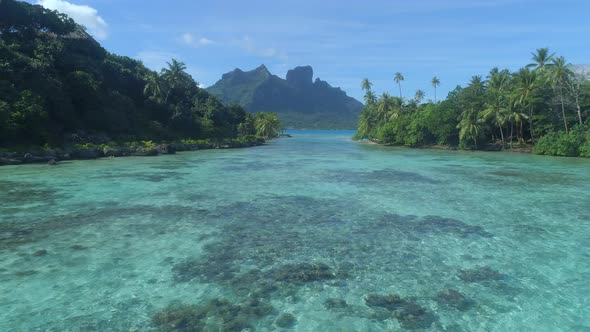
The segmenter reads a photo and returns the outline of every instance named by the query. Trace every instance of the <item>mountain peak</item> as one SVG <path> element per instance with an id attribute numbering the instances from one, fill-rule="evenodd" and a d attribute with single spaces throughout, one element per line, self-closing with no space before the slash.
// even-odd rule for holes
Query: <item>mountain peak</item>
<path id="1" fill-rule="evenodd" d="M 312 78 L 313 80 L 313 68 L 310 66 L 299 66 L 293 69 L 292 69 L 287 72 L 286 79 L 288 83 L 294 86 L 301 87 L 309 86 L 313 83 Z"/>
<path id="2" fill-rule="evenodd" d="M 309 66 L 299 66 L 288 71 L 285 79 L 271 74 L 266 67 L 262 65 L 253 70 L 244 72 L 238 75 L 224 74 L 222 78 L 207 90 L 221 99 L 224 104 L 238 104 L 244 107 L 248 112 L 265 111 L 271 111 L 276 112 L 285 127 L 298 128 L 341 129 L 352 129 L 356 127 L 358 115 L 362 108 L 363 104 L 349 96 L 339 88 L 334 88 L 318 78 L 314 85 L 313 76 L 313 68 Z"/>
<path id="3" fill-rule="evenodd" d="M 255 69 L 256 70 L 254 71 L 263 72 L 270 74 L 270 73 L 267 67 L 263 64 L 260 65 L 260 66 Z"/>

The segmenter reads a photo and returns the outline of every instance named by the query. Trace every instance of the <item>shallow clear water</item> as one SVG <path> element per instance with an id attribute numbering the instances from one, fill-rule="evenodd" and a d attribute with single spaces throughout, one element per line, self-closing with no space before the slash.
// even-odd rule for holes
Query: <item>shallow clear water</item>
<path id="1" fill-rule="evenodd" d="M 55 168 L 44 165 L 0 167 L 0 331 L 102 331 L 191 330 L 237 330 L 248 326 L 251 330 L 340 331 L 424 330 L 441 331 L 590 331 L 590 160 L 555 158 L 503 153 L 477 153 L 400 149 L 351 142 L 352 132 L 296 132 L 293 138 L 276 140 L 265 146 L 245 149 L 189 152 L 154 158 L 128 158 L 65 162 Z M 172 320 L 183 307 L 193 321 Z M 396 294 L 401 298 L 396 304 L 380 296 Z M 296 320 L 276 321 L 283 313 L 291 313 Z"/>

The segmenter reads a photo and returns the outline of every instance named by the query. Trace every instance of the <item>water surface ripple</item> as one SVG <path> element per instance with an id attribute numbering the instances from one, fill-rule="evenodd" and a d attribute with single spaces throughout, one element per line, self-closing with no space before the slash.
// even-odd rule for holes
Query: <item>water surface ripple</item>
<path id="1" fill-rule="evenodd" d="M 37 165 L 0 167 L 0 331 L 270 331 L 590 331 L 590 160 L 542 157 L 507 153 L 446 152 L 374 146 L 352 142 L 348 131 L 294 131 L 294 138 L 275 140 L 262 147 L 234 150 L 208 150 L 154 158 L 128 158 L 65 162 L 56 167 Z"/>

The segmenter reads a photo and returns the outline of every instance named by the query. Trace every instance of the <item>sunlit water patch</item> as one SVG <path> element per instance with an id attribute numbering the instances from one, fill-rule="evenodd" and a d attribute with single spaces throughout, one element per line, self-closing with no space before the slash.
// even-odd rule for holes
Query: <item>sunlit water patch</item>
<path id="1" fill-rule="evenodd" d="M 403 149 L 362 144 L 350 141 L 353 132 L 295 132 L 293 138 L 276 140 L 264 146 L 237 150 L 207 150 L 153 158 L 128 158 L 65 162 L 55 168 L 43 165 L 0 167 L 0 331 L 396 331 L 585 331 L 590 329 L 590 255 L 586 250 L 590 245 L 590 160 L 554 158 L 504 153 L 476 153 Z"/>

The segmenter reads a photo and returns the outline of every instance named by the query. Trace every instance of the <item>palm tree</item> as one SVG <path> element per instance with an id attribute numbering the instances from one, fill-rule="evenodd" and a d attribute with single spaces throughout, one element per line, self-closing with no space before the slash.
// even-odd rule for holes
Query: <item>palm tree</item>
<path id="1" fill-rule="evenodd" d="M 365 92 L 371 91 L 373 84 L 366 78 L 362 80 L 361 87 Z"/>
<path id="2" fill-rule="evenodd" d="M 488 77 L 488 88 L 486 92 L 488 96 L 487 101 L 485 104 L 485 108 L 480 115 L 482 121 L 486 122 L 489 121 L 495 126 L 499 128 L 503 148 L 505 141 L 503 128 L 507 120 L 507 99 L 505 91 L 510 77 L 510 74 L 508 70 L 503 70 L 501 71 L 497 68 L 492 68 Z"/>
<path id="3" fill-rule="evenodd" d="M 282 130 L 282 127 L 279 120 L 277 114 L 270 112 L 258 112 L 255 117 L 254 124 L 256 131 L 257 135 L 267 139 L 277 137 Z"/>
<path id="4" fill-rule="evenodd" d="M 404 104 L 403 99 L 396 97 L 391 97 L 390 104 L 390 111 L 388 115 L 388 120 L 390 121 L 399 117 L 399 116 L 404 110 Z"/>
<path id="5" fill-rule="evenodd" d="M 520 134 L 521 135 L 517 134 L 518 141 L 522 141 L 523 123 L 526 119 L 528 119 L 527 115 L 519 111 L 519 109 L 513 105 L 511 105 L 507 112 L 506 120 L 510 122 L 511 127 L 510 140 L 510 146 L 512 150 L 512 145 L 514 125 L 520 128 Z"/>
<path id="6" fill-rule="evenodd" d="M 437 102 L 437 88 L 440 84 L 441 83 L 438 77 L 437 78 L 436 76 L 432 78 L 431 83 L 434 89 L 434 99 L 435 105 Z"/>
<path id="7" fill-rule="evenodd" d="M 377 98 L 375 94 L 374 94 L 372 90 L 367 90 L 364 97 L 365 99 L 365 104 L 367 105 L 371 105 L 376 103 Z"/>
<path id="8" fill-rule="evenodd" d="M 160 101 L 162 92 L 161 79 L 160 75 L 156 72 L 150 72 L 147 77 L 147 81 L 145 86 L 144 89 L 144 95 L 153 97 L 154 98 L 158 101 Z"/>
<path id="9" fill-rule="evenodd" d="M 394 106 L 394 101 L 392 97 L 387 93 L 383 93 L 379 98 L 377 106 L 377 117 L 380 121 L 385 122 L 390 118 L 393 112 Z"/>
<path id="10" fill-rule="evenodd" d="M 170 95 L 171 91 L 175 88 L 185 79 L 187 75 L 185 71 L 187 69 L 186 65 L 182 62 L 175 60 L 177 59 L 172 59 L 171 62 L 167 62 L 168 68 L 163 68 L 161 76 L 167 81 L 168 85 L 168 90 L 166 94 L 166 97 L 164 101 L 166 103 Z"/>
<path id="11" fill-rule="evenodd" d="M 366 78 L 362 80 L 361 84 L 361 88 L 366 92 L 365 95 L 365 104 L 367 105 L 374 104 L 376 100 L 376 97 L 372 91 L 372 89 L 373 83 L 372 83 Z"/>
<path id="12" fill-rule="evenodd" d="M 485 88 L 485 84 L 483 79 L 481 75 L 474 75 L 470 80 L 470 82 L 467 88 L 471 89 L 474 93 L 478 95 L 484 92 Z"/>
<path id="13" fill-rule="evenodd" d="M 557 92 L 560 98 L 561 107 L 563 120 L 566 133 L 568 132 L 568 125 L 565 113 L 564 88 L 567 84 L 573 74 L 570 68 L 570 64 L 567 63 L 564 57 L 553 58 L 552 68 L 549 74 L 549 79 L 552 85 Z"/>
<path id="14" fill-rule="evenodd" d="M 506 109 L 502 107 L 501 103 L 497 102 L 488 104 L 486 109 L 482 112 L 481 116 L 481 120 L 486 121 L 490 121 L 491 123 L 499 128 L 501 136 L 502 148 L 504 148 L 504 144 L 505 142 L 504 137 L 503 128 L 506 123 L 507 118 L 507 114 Z"/>
<path id="15" fill-rule="evenodd" d="M 533 109 L 535 101 L 535 97 L 534 95 L 538 87 L 537 72 L 535 71 L 531 71 L 527 68 L 523 68 L 515 75 L 516 85 L 513 96 L 515 105 L 524 108 L 528 108 L 529 113 L 528 115 L 531 139 L 534 143 L 533 122 Z"/>
<path id="16" fill-rule="evenodd" d="M 555 53 L 550 53 L 549 49 L 547 48 L 539 48 L 535 52 L 531 53 L 533 62 L 527 65 L 528 68 L 534 67 L 535 70 L 544 70 L 546 66 L 551 65 L 550 62 L 553 60 Z"/>
<path id="17" fill-rule="evenodd" d="M 394 78 L 394 80 L 399 87 L 400 96 L 400 100 L 402 97 L 401 82 L 405 79 L 401 72 L 396 72 Z"/>
<path id="18" fill-rule="evenodd" d="M 459 137 L 461 141 L 472 140 L 476 150 L 477 148 L 477 140 L 480 134 L 481 126 L 480 127 L 481 121 L 477 117 L 477 113 L 472 110 L 462 112 L 461 119 L 456 128 L 459 129 Z"/>
<path id="19" fill-rule="evenodd" d="M 371 140 L 370 133 L 373 127 L 373 115 L 371 111 L 371 109 L 365 108 L 361 113 L 359 117 L 359 122 L 357 134 L 354 136 L 358 139 L 363 139 L 367 138 Z"/>
<path id="20" fill-rule="evenodd" d="M 421 103 L 423 100 L 425 96 L 425 94 L 423 90 L 417 90 L 415 94 L 414 99 L 417 103 Z"/>

